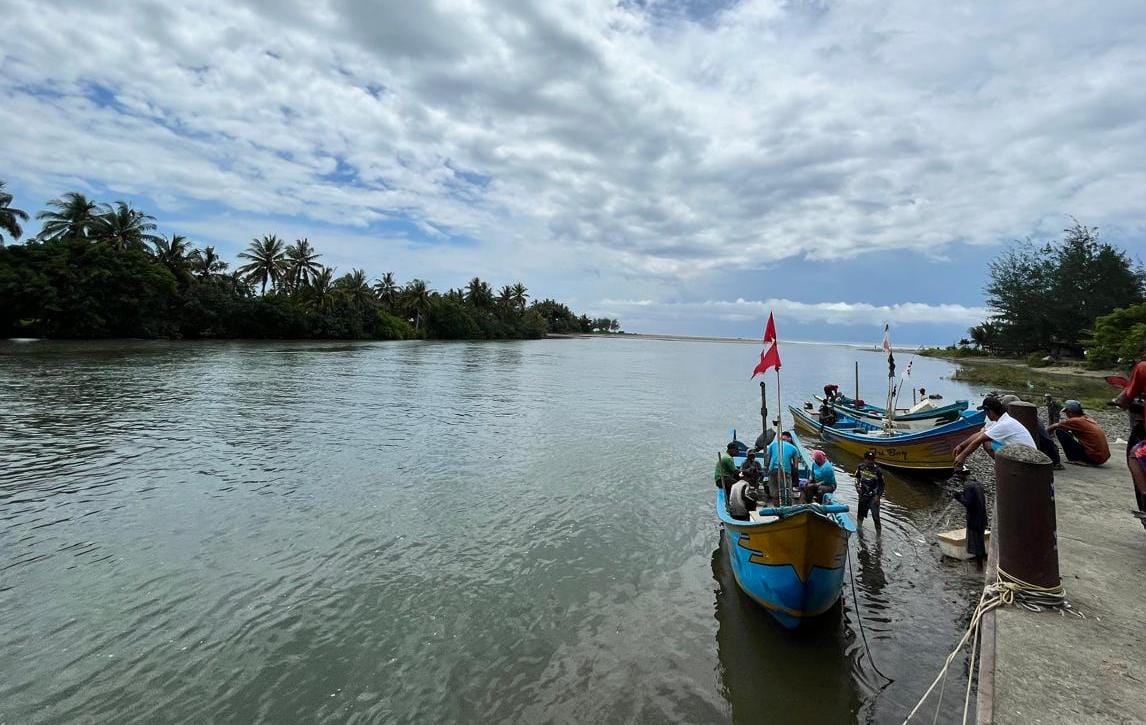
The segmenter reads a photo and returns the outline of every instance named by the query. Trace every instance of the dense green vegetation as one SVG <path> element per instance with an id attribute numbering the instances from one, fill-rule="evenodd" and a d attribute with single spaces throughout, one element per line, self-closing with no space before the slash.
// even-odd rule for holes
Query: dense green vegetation
<path id="1" fill-rule="evenodd" d="M 1037 246 L 1029 240 L 1017 243 L 990 263 L 986 294 L 991 316 L 968 331 L 969 335 L 941 353 L 951 356 L 993 355 L 1024 356 L 1037 365 L 1044 356 L 1080 356 L 1092 344 L 1097 349 L 1087 357 L 1094 364 L 1110 364 L 1123 354 L 1127 345 L 1137 349 L 1146 339 L 1146 328 L 1125 325 L 1129 317 L 1116 315 L 1103 323 L 1114 311 L 1146 302 L 1146 272 L 1121 249 L 1099 240 L 1097 229 L 1075 222 L 1058 242 Z M 1121 335 L 1137 336 L 1137 341 L 1128 343 Z"/>
<path id="2" fill-rule="evenodd" d="M 1089 363 L 1096 367 L 1108 367 L 1120 363 L 1138 359 L 1146 349 L 1146 303 L 1127 306 L 1095 319 L 1094 331 L 1087 357 Z"/>
<path id="3" fill-rule="evenodd" d="M 0 335 L 64 338 L 155 337 L 180 338 L 491 339 L 539 338 L 547 333 L 617 332 L 618 321 L 577 315 L 565 305 L 550 299 L 530 302 L 527 288 L 521 282 L 495 290 L 476 276 L 463 288 L 440 293 L 418 278 L 401 285 L 389 271 L 373 282 L 358 268 L 336 277 L 307 238 L 288 244 L 272 234 L 252 241 L 239 256 L 240 265 L 232 272 L 213 247 L 197 248 L 185 237 L 157 235 L 155 219 L 125 203 L 101 205 L 76 192 L 54 200 L 36 217 L 43 223 L 40 233 L 25 243 L 4 245 L 4 233 L 13 241 L 20 238 L 29 214 L 13 207 L 0 182 Z"/>

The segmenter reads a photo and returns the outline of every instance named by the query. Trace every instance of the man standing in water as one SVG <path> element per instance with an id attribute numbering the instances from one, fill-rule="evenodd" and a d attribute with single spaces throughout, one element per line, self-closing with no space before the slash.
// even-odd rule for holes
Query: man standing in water
<path id="1" fill-rule="evenodd" d="M 964 505 L 967 511 L 966 518 L 966 551 L 974 557 L 980 567 L 987 556 L 985 541 L 985 531 L 988 524 L 988 516 L 985 500 L 985 496 L 980 483 L 975 479 L 969 476 L 969 471 L 965 468 L 957 469 L 956 478 L 963 483 L 962 491 L 953 494 L 953 498 Z"/>
<path id="2" fill-rule="evenodd" d="M 857 526 L 862 532 L 862 525 L 869 511 L 873 519 L 877 533 L 881 532 L 880 509 L 881 502 L 885 487 L 882 471 L 875 459 L 876 455 L 873 449 L 867 451 L 864 456 L 864 461 L 857 466 L 855 477 L 859 500 L 857 515 Z"/>

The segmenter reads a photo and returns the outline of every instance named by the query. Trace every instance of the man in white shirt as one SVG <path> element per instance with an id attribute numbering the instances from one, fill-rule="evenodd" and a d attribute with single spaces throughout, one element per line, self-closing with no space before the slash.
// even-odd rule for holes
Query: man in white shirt
<path id="1" fill-rule="evenodd" d="M 1008 444 L 1015 443 L 1037 449 L 1034 439 L 1024 425 L 1010 416 L 1002 402 L 993 396 L 987 396 L 980 409 L 985 410 L 988 421 L 983 430 L 973 435 L 958 445 L 954 450 L 955 457 L 954 466 L 957 469 L 961 468 L 966 459 L 980 446 L 993 458 L 996 451 Z"/>

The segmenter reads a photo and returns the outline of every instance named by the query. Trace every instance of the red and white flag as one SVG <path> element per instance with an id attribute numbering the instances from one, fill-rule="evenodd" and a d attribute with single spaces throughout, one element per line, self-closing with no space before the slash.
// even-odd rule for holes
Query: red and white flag
<path id="1" fill-rule="evenodd" d="M 779 371 L 781 363 L 778 351 L 778 343 L 773 315 L 770 313 L 764 334 L 763 341 L 766 347 L 762 352 L 758 363 L 754 369 L 750 379 L 769 370 L 774 367 Z"/>

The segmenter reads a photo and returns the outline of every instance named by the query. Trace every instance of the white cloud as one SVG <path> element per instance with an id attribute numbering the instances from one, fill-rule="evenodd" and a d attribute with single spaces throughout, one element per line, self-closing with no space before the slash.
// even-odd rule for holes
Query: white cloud
<path id="1" fill-rule="evenodd" d="M 930 304 L 913 302 L 890 305 L 875 305 L 866 303 L 840 302 L 806 303 L 785 299 L 751 300 L 737 299 L 733 301 L 713 300 L 695 302 L 659 302 L 651 300 L 605 300 L 601 302 L 602 314 L 623 319 L 638 318 L 644 320 L 663 322 L 686 319 L 758 322 L 765 320 L 771 311 L 780 319 L 802 323 L 822 323 L 843 325 L 858 324 L 875 324 L 974 325 L 988 316 L 986 308 L 949 304 Z"/>
<path id="2" fill-rule="evenodd" d="M 788 257 L 843 258 L 876 250 L 909 249 L 939 258 L 950 243 L 990 243 L 1060 227 L 1064 213 L 1115 230 L 1145 230 L 1146 149 L 1146 5 L 1131 0 L 1090 3 L 1016 2 L 967 6 L 881 0 L 832 4 L 744 1 L 697 21 L 685 3 L 620 3 L 604 0 L 379 2 L 372 0 L 46 3 L 10 0 L 0 16 L 0 131 L 3 174 L 32 188 L 65 191 L 81 180 L 151 197 L 177 211 L 183 199 L 216 202 L 240 217 L 289 216 L 350 227 L 364 258 L 387 256 L 395 247 L 363 231 L 382 220 L 408 219 L 425 232 L 478 239 L 473 272 L 512 274 L 546 268 L 548 285 L 596 300 L 623 284 L 627 294 L 664 298 L 682 281 L 708 271 L 772 263 Z"/>

